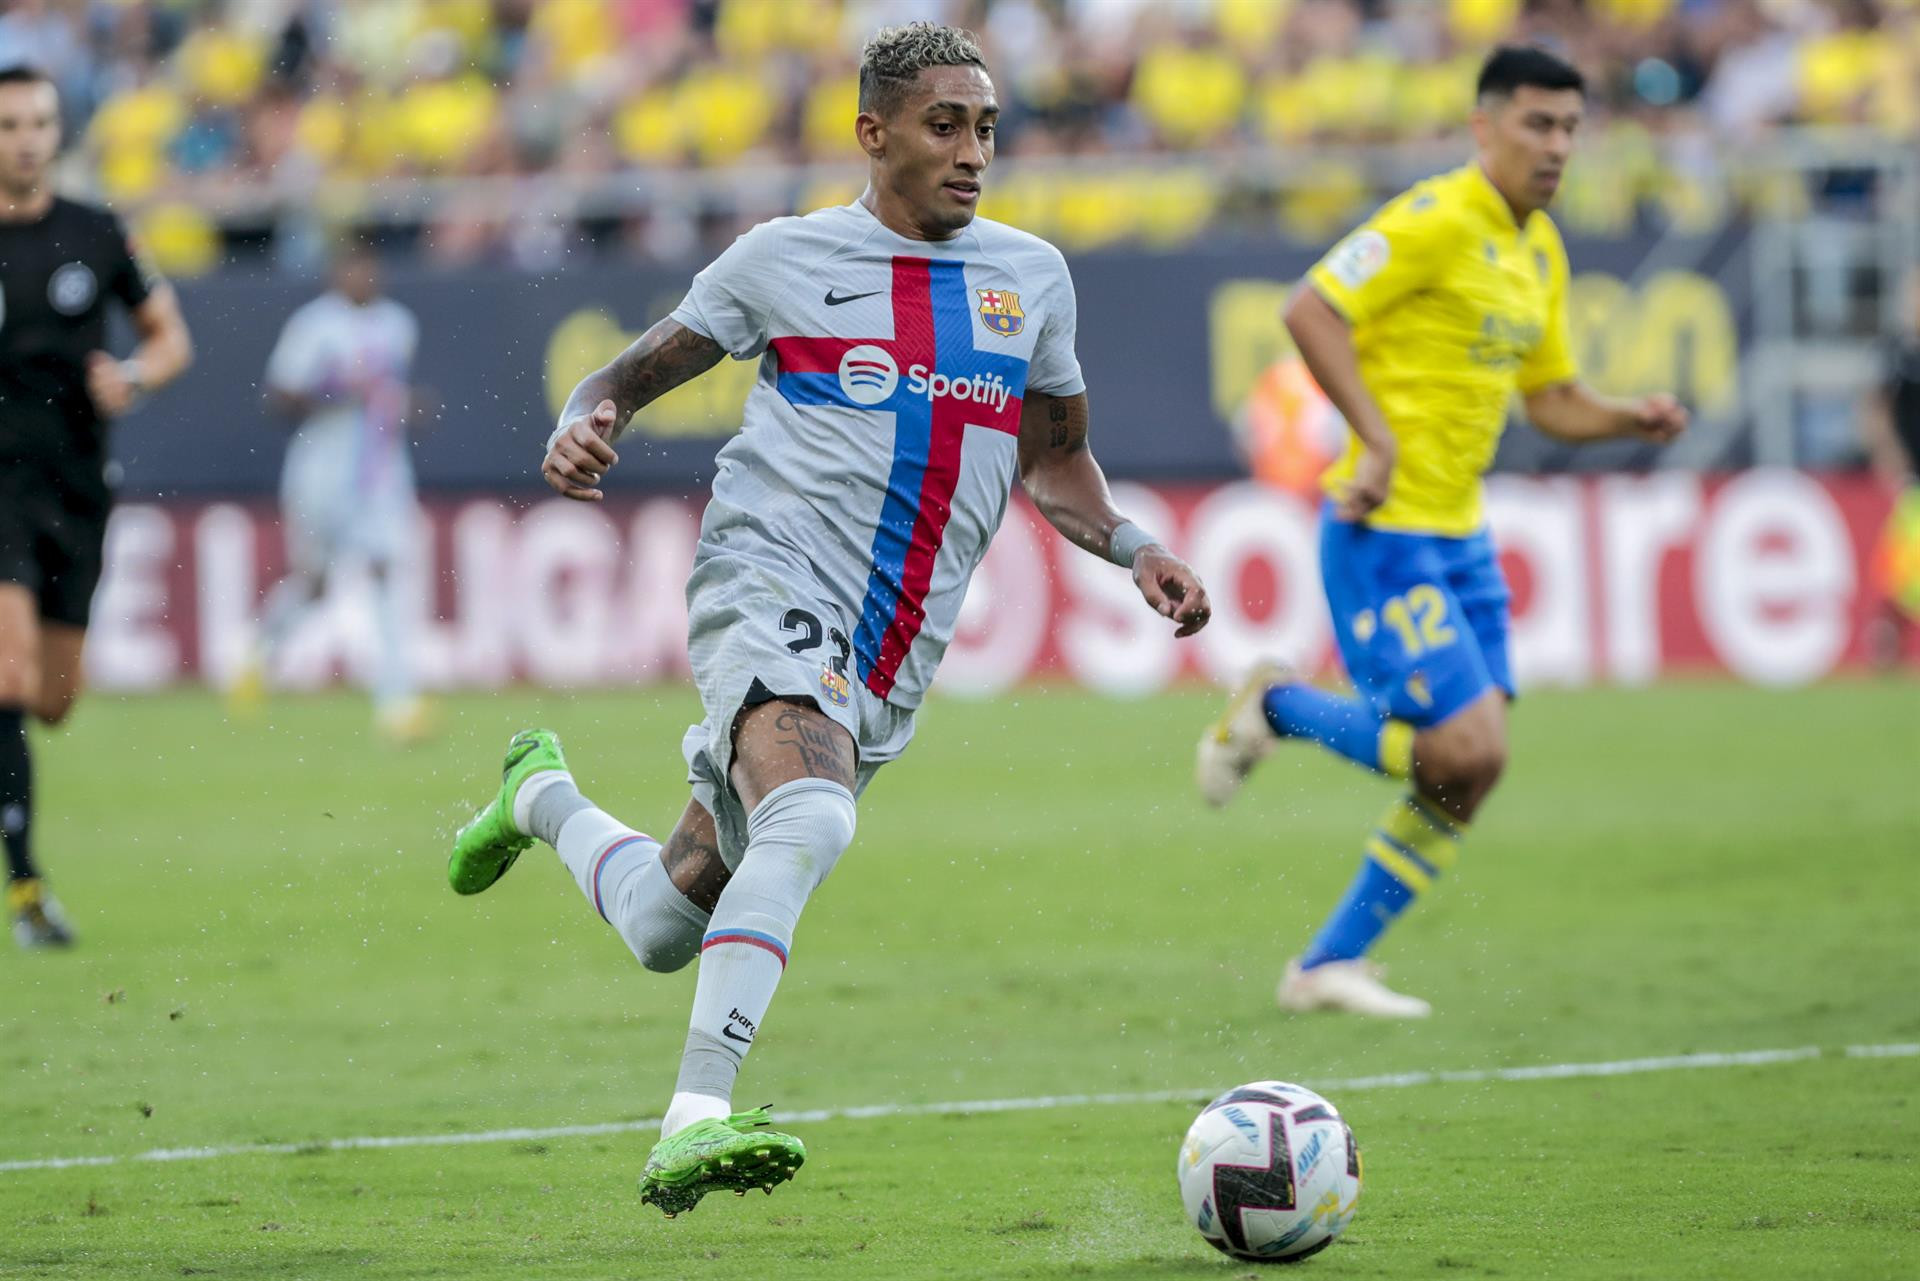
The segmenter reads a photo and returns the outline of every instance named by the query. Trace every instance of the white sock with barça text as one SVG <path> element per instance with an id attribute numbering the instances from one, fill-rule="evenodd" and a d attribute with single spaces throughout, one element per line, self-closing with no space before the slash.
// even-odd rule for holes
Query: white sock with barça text
<path id="1" fill-rule="evenodd" d="M 723 1116 L 731 1107 L 733 1087 L 742 1062 L 758 1032 L 786 966 L 793 933 L 805 903 L 851 842 L 857 825 L 853 793 L 834 781 L 809 778 L 789 782 L 770 791 L 748 818 L 748 843 L 739 865 L 719 899 L 701 945 L 701 963 L 676 1096 L 706 1096 Z M 693 1104 L 670 1108 L 667 1123 L 685 1125 Z"/>

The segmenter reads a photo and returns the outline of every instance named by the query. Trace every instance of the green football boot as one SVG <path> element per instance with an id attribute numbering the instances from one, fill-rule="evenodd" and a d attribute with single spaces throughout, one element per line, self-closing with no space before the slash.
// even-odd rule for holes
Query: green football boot
<path id="1" fill-rule="evenodd" d="M 464 896 L 488 889 L 510 869 L 521 853 L 534 843 L 533 836 L 520 832 L 513 824 L 514 799 L 525 782 L 536 773 L 567 769 L 557 735 L 548 730 L 524 730 L 511 739 L 503 765 L 503 780 L 496 796 L 456 833 L 447 876 L 453 889 Z"/>
<path id="2" fill-rule="evenodd" d="M 725 1189 L 743 1196 L 749 1188 L 759 1187 L 770 1195 L 774 1185 L 791 1179 L 806 1158 L 805 1146 L 797 1137 L 769 1129 L 772 1116 L 765 1106 L 752 1111 L 694 1123 L 661 1140 L 653 1147 L 640 1178 L 641 1201 L 661 1208 L 669 1218 L 694 1207 L 707 1192 Z"/>

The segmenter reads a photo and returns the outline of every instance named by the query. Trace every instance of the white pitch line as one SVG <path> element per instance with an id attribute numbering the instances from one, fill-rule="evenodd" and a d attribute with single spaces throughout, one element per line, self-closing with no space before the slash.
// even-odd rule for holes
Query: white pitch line
<path id="1" fill-rule="evenodd" d="M 1305 1079 L 1301 1083 L 1327 1093 L 1446 1084 L 1520 1082 L 1782 1064 L 1835 1056 L 1856 1059 L 1920 1056 L 1920 1043 L 1850 1045 L 1835 1053 L 1815 1046 L 1749 1051 L 1700 1053 L 1595 1062 L 1461 1070 L 1419 1071 L 1337 1079 Z M 659 1117 L 629 1121 L 549 1127 L 521 1127 L 478 1132 L 335 1138 L 307 1142 L 156 1149 L 134 1154 L 49 1158 L 0 1162 L 0 1173 L 200 1160 L 249 1155 L 289 1155 L 358 1150 L 445 1146 L 658 1132 Z M 799 1124 L 915 1116 L 972 1115 L 1090 1106 L 1139 1105 L 1207 1100 L 1220 1092 L 1219 1087 L 1199 1087 L 1141 1092 L 1068 1094 L 1004 1099 L 853 1106 L 781 1113 L 781 1122 Z"/>

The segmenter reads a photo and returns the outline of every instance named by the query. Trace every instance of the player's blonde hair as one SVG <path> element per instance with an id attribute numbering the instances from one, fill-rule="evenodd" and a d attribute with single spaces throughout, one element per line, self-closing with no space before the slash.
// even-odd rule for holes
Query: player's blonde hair
<path id="1" fill-rule="evenodd" d="M 965 29 L 918 20 L 902 26 L 882 28 L 863 46 L 859 78 L 859 110 L 884 117 L 894 110 L 920 71 L 931 67 L 971 65 L 987 69 L 976 35 Z"/>

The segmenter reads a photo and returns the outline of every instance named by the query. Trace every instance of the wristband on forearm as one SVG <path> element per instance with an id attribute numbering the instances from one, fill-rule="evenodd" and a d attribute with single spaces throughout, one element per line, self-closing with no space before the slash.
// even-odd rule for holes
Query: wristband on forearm
<path id="1" fill-rule="evenodd" d="M 1116 564 L 1130 569 L 1138 552 L 1144 547 L 1159 543 L 1158 539 L 1130 521 L 1123 521 L 1111 533 L 1107 559 Z"/>

